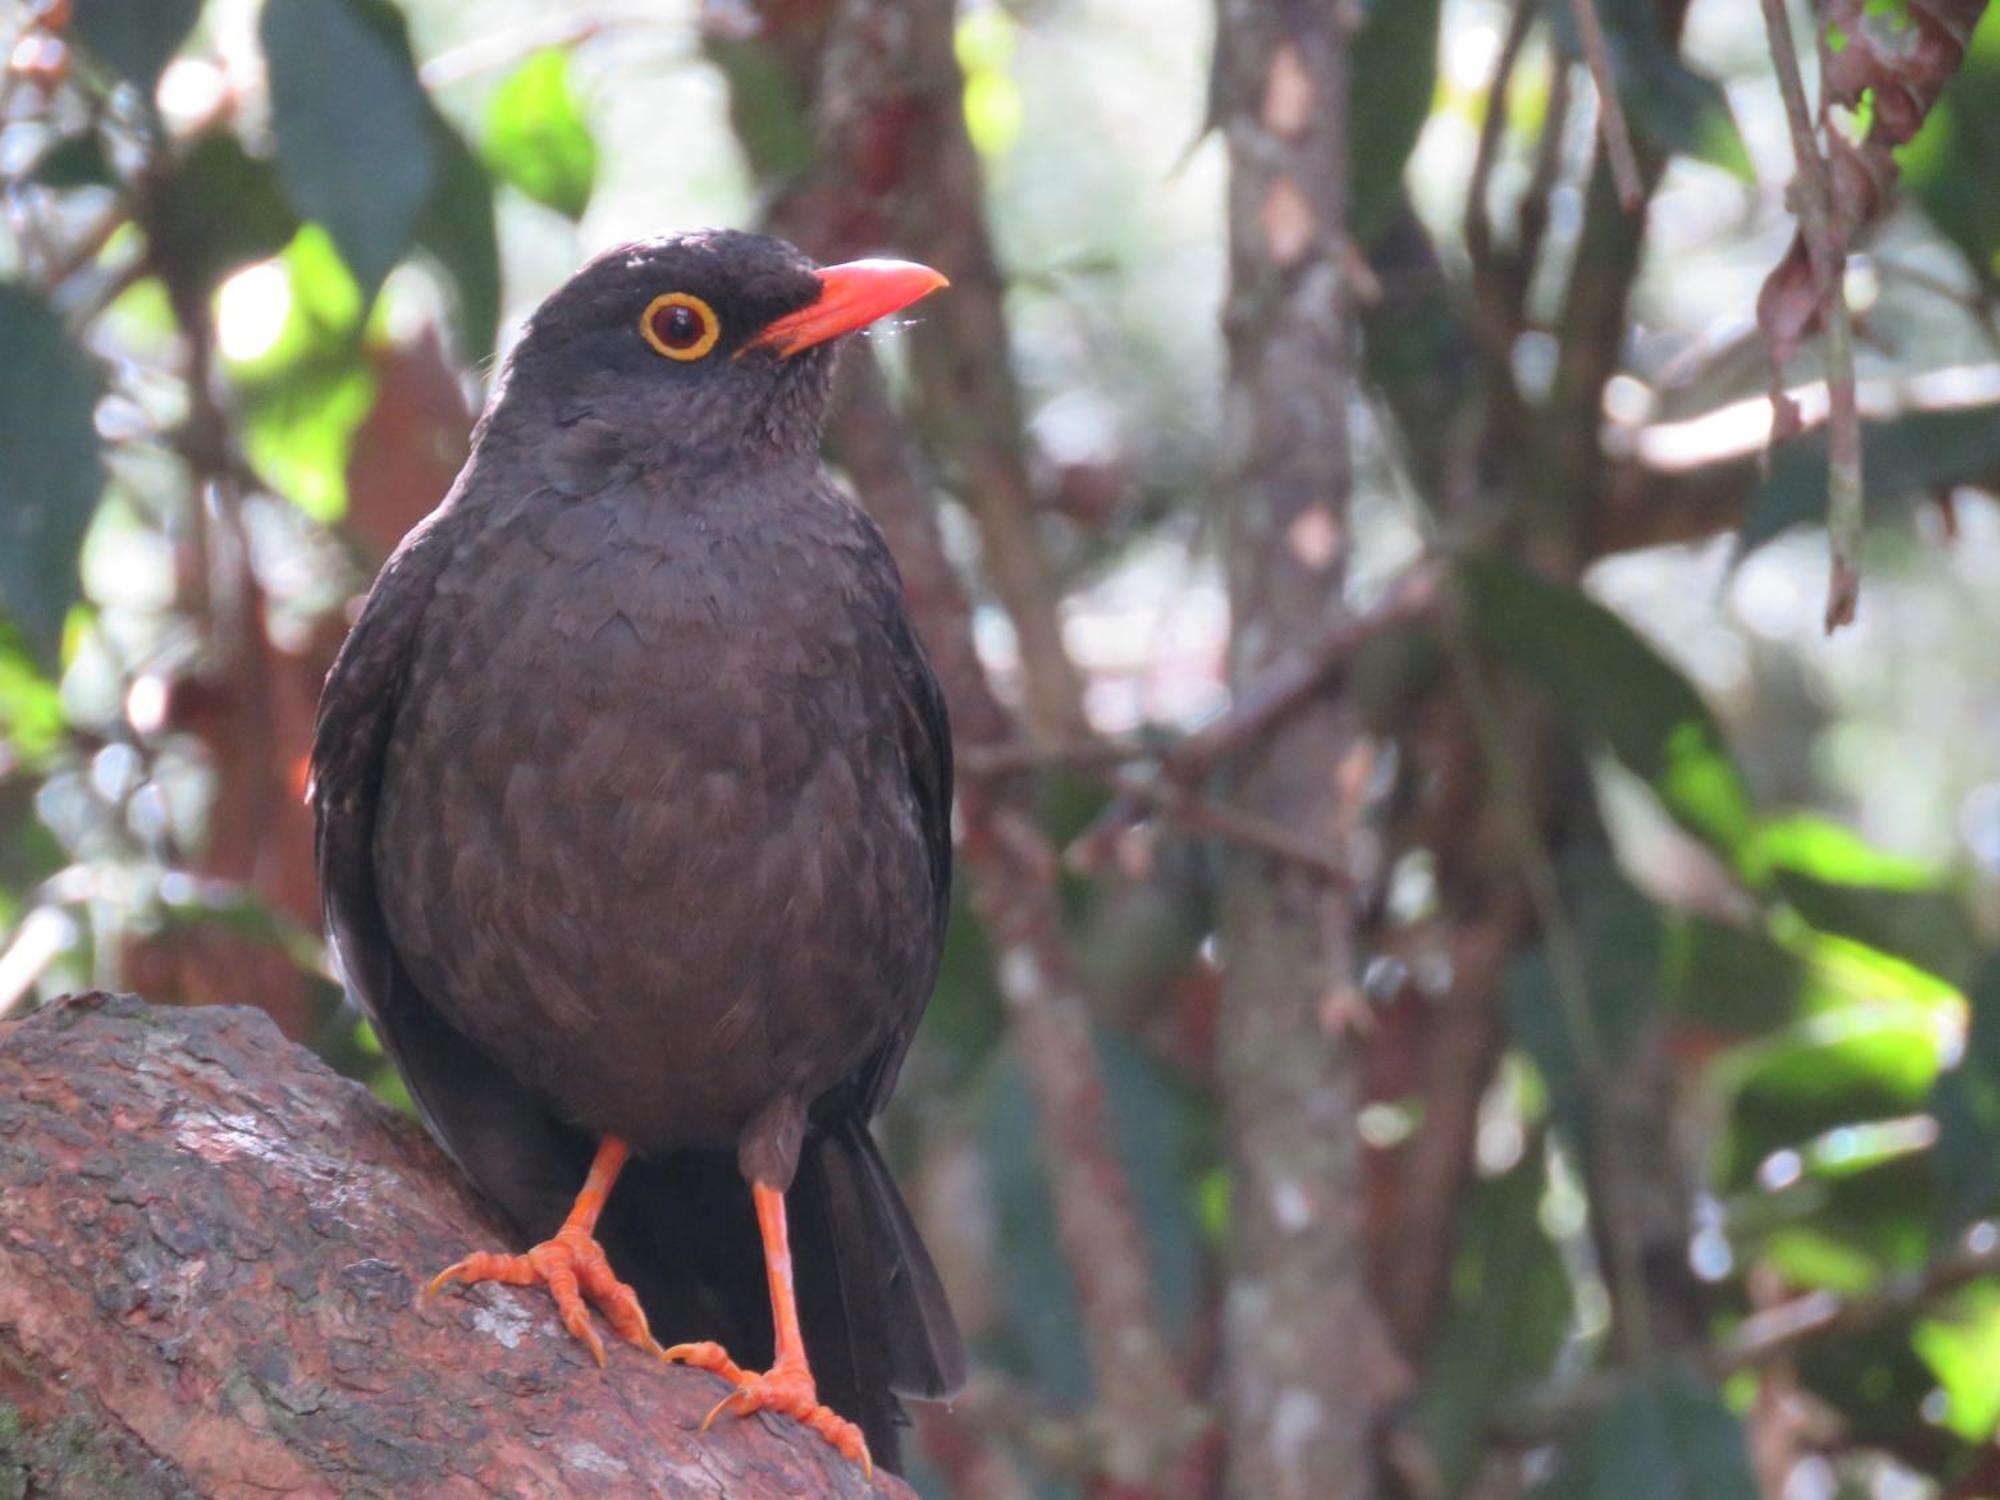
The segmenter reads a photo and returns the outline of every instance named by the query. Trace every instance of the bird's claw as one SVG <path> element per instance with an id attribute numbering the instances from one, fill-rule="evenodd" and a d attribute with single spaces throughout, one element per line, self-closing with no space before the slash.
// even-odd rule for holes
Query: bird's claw
<path id="1" fill-rule="evenodd" d="M 663 1357 L 665 1352 L 652 1337 L 638 1295 L 612 1272 L 602 1248 L 587 1232 L 566 1228 L 520 1255 L 479 1252 L 468 1256 L 438 1274 L 425 1289 L 426 1298 L 454 1280 L 468 1284 L 489 1281 L 518 1286 L 543 1285 L 549 1290 L 564 1326 L 589 1349 L 601 1368 L 607 1362 L 604 1346 L 590 1323 L 589 1306 L 594 1305 L 620 1337 L 650 1354 Z"/>
<path id="2" fill-rule="evenodd" d="M 815 1384 L 808 1370 L 781 1365 L 763 1374 L 742 1370 L 717 1343 L 679 1344 L 663 1352 L 668 1360 L 693 1365 L 716 1374 L 737 1387 L 715 1404 L 704 1419 L 700 1429 L 705 1432 L 726 1409 L 742 1417 L 763 1410 L 790 1416 L 819 1435 L 844 1457 L 860 1465 L 866 1477 L 873 1480 L 872 1456 L 858 1427 L 818 1401 Z"/>

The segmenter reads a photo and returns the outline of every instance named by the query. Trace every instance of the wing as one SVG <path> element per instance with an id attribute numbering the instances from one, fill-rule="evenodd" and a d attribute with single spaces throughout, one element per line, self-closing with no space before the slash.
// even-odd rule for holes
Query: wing
<path id="1" fill-rule="evenodd" d="M 447 1023 L 411 978 L 394 945 L 378 899 L 374 855 L 379 789 L 419 629 L 451 552 L 454 517 L 442 509 L 413 530 L 384 567 L 328 676 L 316 717 L 308 795 L 315 814 L 315 849 L 325 920 L 350 994 L 370 1017 L 430 1131 L 473 1179 L 525 1231 L 559 1222 L 583 1167 L 589 1144 L 552 1118 L 526 1089 Z"/>
<path id="2" fill-rule="evenodd" d="M 897 725 L 927 853 L 931 878 L 930 907 L 921 917 L 929 923 L 928 959 L 916 977 L 915 992 L 904 998 L 908 1020 L 870 1060 L 859 1079 L 864 1120 L 879 1113 L 891 1095 L 901 1063 L 935 983 L 949 916 L 952 870 L 951 818 L 954 769 L 949 719 L 944 696 L 908 614 L 900 575 L 888 546 L 873 522 L 862 516 L 880 563 L 870 601 L 893 675 Z"/>

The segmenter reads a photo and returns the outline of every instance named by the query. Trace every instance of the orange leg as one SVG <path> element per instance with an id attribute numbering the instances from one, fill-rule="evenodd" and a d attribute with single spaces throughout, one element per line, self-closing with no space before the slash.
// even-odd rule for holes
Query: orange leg
<path id="1" fill-rule="evenodd" d="M 753 1194 L 762 1238 L 774 1320 L 776 1353 L 772 1369 L 762 1374 L 743 1371 L 718 1344 L 710 1342 L 677 1345 L 665 1351 L 666 1357 L 710 1370 L 739 1387 L 710 1410 L 703 1431 L 727 1408 L 742 1416 L 766 1409 L 792 1416 L 814 1430 L 844 1456 L 860 1464 L 872 1479 L 872 1461 L 859 1428 L 819 1402 L 800 1330 L 788 1237 L 786 1213 L 782 1191 L 762 1183 L 753 1183 Z"/>
<path id="2" fill-rule="evenodd" d="M 615 1277 L 594 1234 L 596 1223 L 630 1149 L 620 1139 L 605 1136 L 571 1211 L 556 1235 L 519 1255 L 476 1252 L 443 1271 L 426 1287 L 426 1297 L 455 1279 L 470 1284 L 489 1280 L 515 1286 L 546 1285 L 569 1332 L 587 1345 L 601 1367 L 605 1362 L 605 1350 L 590 1322 L 586 1301 L 597 1307 L 620 1337 L 655 1355 L 665 1353 L 652 1337 L 636 1293 Z"/>

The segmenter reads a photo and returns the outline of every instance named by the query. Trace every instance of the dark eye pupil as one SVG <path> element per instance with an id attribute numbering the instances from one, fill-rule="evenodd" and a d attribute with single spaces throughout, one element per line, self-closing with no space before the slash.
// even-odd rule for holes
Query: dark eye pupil
<path id="1" fill-rule="evenodd" d="M 699 342 L 705 332 L 701 316 L 692 308 L 683 304 L 673 304 L 655 314 L 654 329 L 661 342 L 672 348 L 681 349 L 690 347 Z"/>

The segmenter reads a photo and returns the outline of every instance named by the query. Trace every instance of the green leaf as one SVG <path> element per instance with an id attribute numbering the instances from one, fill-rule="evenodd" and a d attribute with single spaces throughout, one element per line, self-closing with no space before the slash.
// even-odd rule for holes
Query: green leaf
<path id="1" fill-rule="evenodd" d="M 92 130 L 62 138 L 43 151 L 29 171 L 30 179 L 52 189 L 60 190 L 87 187 L 116 187 L 120 180 L 105 150 L 101 137 Z"/>
<path id="2" fill-rule="evenodd" d="M 365 295 L 370 301 L 389 272 L 415 241 L 420 219 L 440 179 L 433 115 L 412 61 L 403 18 L 386 0 L 267 0 L 259 29 L 267 59 L 280 178 L 298 214 L 324 224 Z"/>
<path id="3" fill-rule="evenodd" d="M 1565 902 L 1582 955 L 1599 1061 L 1611 1069 L 1631 1054 L 1646 1025 L 1656 1016 L 1662 996 L 1663 927 L 1659 909 L 1627 882 L 1608 859 L 1581 857 L 1565 861 L 1558 873 Z M 1552 1119 L 1573 1143 L 1588 1140 L 1591 1114 L 1583 1052 L 1544 943 L 1513 960 L 1502 992 L 1512 1034 L 1536 1064 L 1548 1089 Z"/>
<path id="4" fill-rule="evenodd" d="M 136 86 L 150 107 L 161 73 L 188 36 L 199 16 L 202 0 L 73 0 L 71 34 L 87 53 Z"/>
<path id="5" fill-rule="evenodd" d="M 1473 557 L 1460 570 L 1476 638 L 1542 686 L 1571 725 L 1602 740 L 1629 769 L 1646 780 L 1676 819 L 1742 865 L 1747 860 L 1754 828 L 1749 792 L 1718 726 L 1698 693 L 1673 666 L 1619 617 L 1578 590 L 1555 584 L 1495 557 Z"/>
<path id="6" fill-rule="evenodd" d="M 1350 207 L 1351 228 L 1357 241 L 1366 247 L 1386 229 L 1402 194 L 1404 170 L 1429 115 L 1436 83 L 1440 0 L 1373 0 L 1362 26 L 1350 42 L 1348 121 L 1350 153 L 1354 165 Z"/>
<path id="7" fill-rule="evenodd" d="M 999 1243 L 997 1296 L 1005 1308 L 1004 1347 L 992 1351 L 1002 1362 L 1032 1377 L 1036 1387 L 1054 1401 L 1084 1403 L 1090 1399 L 1090 1378 L 1072 1272 L 1049 1228 L 1053 1213 L 1043 1158 L 1046 1136 L 1038 1127 L 1034 1099 L 1017 1061 L 1006 1054 L 984 1096 L 981 1134 L 990 1168 Z M 1181 1335 L 1197 1301 L 1202 1259 L 1195 1212 L 1195 1186 L 1203 1156 L 1203 1133 L 1193 1098 L 1164 1069 L 1112 1032 L 1094 1033 L 1118 1141 L 1147 1241 L 1149 1264 L 1161 1306 L 1179 1315 L 1170 1335 Z"/>
<path id="8" fill-rule="evenodd" d="M 1969 1013 L 1965 1044 L 1958 1066 L 1938 1080 L 1929 1105 L 1938 1133 L 1932 1163 L 1937 1192 L 1937 1218 L 1940 1232 L 1952 1234 L 1981 1217 L 2000 1211 L 2000 959 L 1989 958 L 1966 991 Z"/>
<path id="9" fill-rule="evenodd" d="M 1988 403 L 1947 410 L 1916 411 L 1862 422 L 1865 495 L 1871 518 L 1881 520 L 1890 505 L 1989 475 L 2000 468 L 2000 405 Z M 1823 525 L 1827 477 L 1825 430 L 1820 428 L 1778 448 L 1771 456 L 1769 471 L 1747 508 L 1740 538 L 1742 552 L 1753 551 L 1796 525 Z"/>
<path id="10" fill-rule="evenodd" d="M 1669 918 L 1663 977 L 1666 1003 L 1675 1016 L 1723 1039 L 1738 1040 L 1761 1036 L 1793 1019 L 1811 983 L 1803 958 L 1762 932 L 1695 916 L 1676 915 Z"/>
<path id="11" fill-rule="evenodd" d="M 419 242 L 447 273 L 452 285 L 453 328 L 460 362 L 475 367 L 494 352 L 500 315 L 501 273 L 491 178 L 460 135 L 441 119 L 434 119 L 434 137 L 442 173 L 439 188 L 419 225 Z"/>
<path id="12" fill-rule="evenodd" d="M 237 384 L 244 413 L 243 444 L 251 464 L 272 488 L 321 521 L 335 520 L 346 510 L 346 465 L 353 437 L 373 404 L 377 382 L 361 344 L 364 309 L 361 292 L 323 229 L 307 224 L 280 257 L 287 287 L 285 320 L 271 346 L 252 360 L 227 362 L 225 369 Z"/>
<path id="13" fill-rule="evenodd" d="M 1688 67 L 1664 34 L 1654 0 L 1595 0 L 1611 63 L 1613 84 L 1636 139 L 1667 155 L 1690 155 L 1715 165 L 1746 182 L 1754 181 L 1754 167 L 1720 85 Z M 1566 57 L 1575 62 L 1583 57 L 1571 6 L 1564 0 L 1548 0 L 1547 9 Z"/>
<path id="14" fill-rule="evenodd" d="M 1742 1427 L 1713 1388 L 1685 1370 L 1663 1369 L 1637 1380 L 1561 1448 L 1555 1473 L 1532 1492 L 1534 1500 L 1761 1500 Z"/>
<path id="15" fill-rule="evenodd" d="M 1451 1300 L 1428 1363 L 1428 1375 L 1417 1405 L 1417 1418 L 1438 1468 L 1444 1494 L 1464 1494 L 1484 1453 L 1488 1419 L 1502 1399 L 1528 1381 L 1545 1376 L 1562 1347 L 1571 1316 L 1571 1288 L 1559 1255 L 1541 1228 L 1538 1213 L 1547 1181 L 1543 1158 L 1533 1152 L 1502 1176 L 1475 1182 L 1465 1203 L 1460 1241 L 1452 1272 Z"/>
<path id="16" fill-rule="evenodd" d="M 271 162 L 249 154 L 231 131 L 218 130 L 205 135 L 175 160 L 149 197 L 142 214 L 155 265 L 168 282 L 189 299 L 204 299 L 237 268 L 277 255 L 298 231 L 298 220 L 285 199 Z"/>
<path id="17" fill-rule="evenodd" d="M 0 741 L 17 761 L 36 766 L 60 744 L 65 722 L 57 683 L 37 669 L 18 630 L 0 618 Z M 0 851 L 7 850 L 13 835 L 10 829 L 7 838 L 0 838 Z M 6 856 L 0 852 L 0 868 L 4 869 Z M 8 783 L 0 776 L 0 788 Z"/>
<path id="18" fill-rule="evenodd" d="M 52 668 L 59 659 L 64 619 L 80 595 L 78 553 L 105 479 L 94 413 L 101 386 L 101 371 L 71 339 L 59 316 L 39 294 L 13 283 L 0 283 L 0 410 L 0 604 L 28 640 L 39 663 Z"/>
<path id="19" fill-rule="evenodd" d="M 1946 1398 L 1943 1424 L 1971 1444 L 1989 1443 L 2000 1426 L 2000 1284 L 1990 1281 L 1965 1287 L 1936 1315 L 1919 1322 L 1911 1337 L 1916 1351 L 1935 1374 Z"/>
<path id="20" fill-rule="evenodd" d="M 1989 7 L 1969 42 L 1963 61 L 1914 139 L 1897 153 L 1903 185 L 1945 235 L 1963 252 L 1972 268 L 1989 287 L 2000 283 L 2000 184 L 1989 167 L 2000 155 L 2000 10 Z"/>
<path id="21" fill-rule="evenodd" d="M 483 155 L 492 172 L 528 196 L 573 220 L 581 217 L 592 195 L 597 165 L 597 147 L 570 85 L 568 53 L 553 47 L 531 55 L 496 90 L 487 109 Z"/>

